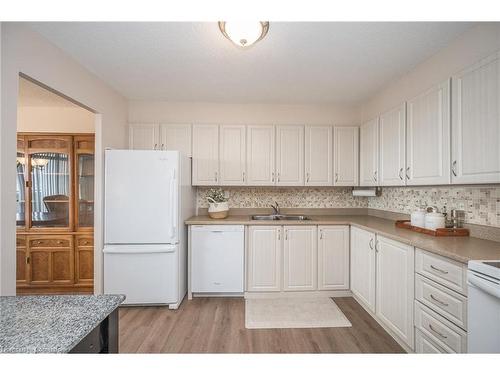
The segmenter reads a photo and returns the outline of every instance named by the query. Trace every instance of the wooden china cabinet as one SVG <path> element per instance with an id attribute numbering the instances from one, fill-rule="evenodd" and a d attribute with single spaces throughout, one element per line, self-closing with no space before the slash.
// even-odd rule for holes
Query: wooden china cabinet
<path id="1" fill-rule="evenodd" d="M 18 133 L 17 148 L 17 211 L 16 215 L 17 231 L 16 247 L 17 251 L 17 294 L 30 294 L 93 293 L 93 285 L 94 243 L 93 239 L 94 201 L 94 135 L 82 134 Z"/>

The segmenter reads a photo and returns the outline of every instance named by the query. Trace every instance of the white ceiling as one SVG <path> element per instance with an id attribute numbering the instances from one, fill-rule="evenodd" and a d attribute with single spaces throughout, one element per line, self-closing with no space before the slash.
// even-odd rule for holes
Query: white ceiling
<path id="1" fill-rule="evenodd" d="M 445 22 L 435 23 L 355 23 L 271 22 L 269 32 L 265 39 L 247 50 L 238 49 L 222 36 L 216 23 L 186 23 L 176 22 L 154 23 L 85 23 L 31 23 L 30 26 L 65 51 L 127 98 L 142 100 L 291 103 L 357 103 L 366 99 L 444 47 L 474 24 Z"/>

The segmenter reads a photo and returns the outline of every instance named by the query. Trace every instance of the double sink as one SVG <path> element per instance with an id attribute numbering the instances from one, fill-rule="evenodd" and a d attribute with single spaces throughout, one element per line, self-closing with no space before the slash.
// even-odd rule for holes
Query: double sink
<path id="1" fill-rule="evenodd" d="M 297 215 L 275 214 L 271 214 L 269 215 L 255 215 L 251 216 L 252 220 L 267 220 L 271 221 L 284 220 L 303 221 L 308 220 L 312 220 L 308 217 L 303 215 Z"/>

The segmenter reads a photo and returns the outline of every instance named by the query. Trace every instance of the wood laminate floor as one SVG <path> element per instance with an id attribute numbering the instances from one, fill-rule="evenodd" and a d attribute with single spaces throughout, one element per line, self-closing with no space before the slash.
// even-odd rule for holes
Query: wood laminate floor
<path id="1" fill-rule="evenodd" d="M 390 335 L 351 297 L 333 299 L 352 323 L 352 327 L 345 328 L 269 329 L 245 329 L 245 303 L 243 298 L 195 298 L 190 301 L 186 299 L 178 310 L 170 310 L 166 307 L 123 307 L 119 309 L 119 344 L 121 353 L 403 353 L 404 351 Z"/>

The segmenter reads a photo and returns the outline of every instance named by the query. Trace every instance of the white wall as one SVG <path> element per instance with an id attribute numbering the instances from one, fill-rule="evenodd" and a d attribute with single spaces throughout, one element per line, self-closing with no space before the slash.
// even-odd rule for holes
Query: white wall
<path id="1" fill-rule="evenodd" d="M 95 76 L 76 62 L 72 58 L 21 23 L 1 23 L 1 58 L 2 62 L 1 83 L 0 172 L 0 269 L 0 295 L 15 295 L 15 173 L 17 106 L 19 73 L 21 72 L 35 79 L 94 110 L 98 113 L 96 131 L 96 207 L 95 248 L 99 251 L 102 247 L 102 202 L 99 197 L 102 193 L 103 151 L 105 147 L 126 147 L 127 101 Z M 96 251 L 96 292 L 101 291 L 102 261 L 101 252 Z"/>
<path id="2" fill-rule="evenodd" d="M 363 121 L 369 120 L 426 90 L 431 87 L 445 80 L 455 73 L 500 49 L 500 23 L 484 23 L 467 31 L 444 49 L 419 65 L 407 74 L 394 82 L 369 100 L 362 107 L 361 117 Z"/>
<path id="3" fill-rule="evenodd" d="M 19 106 L 17 112 L 17 132 L 49 132 L 72 133 L 94 133 L 94 128 L 95 114 L 85 109 L 76 107 L 32 106 Z"/>
<path id="4" fill-rule="evenodd" d="M 140 101 L 129 101 L 129 122 L 153 122 L 176 123 L 209 123 L 232 124 L 321 124 L 344 125 L 359 125 L 360 118 L 358 107 L 341 106 L 337 107 L 322 105 L 295 105 L 251 104 L 207 103 Z"/>

